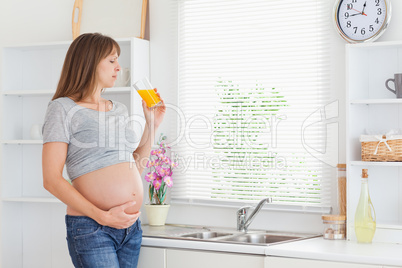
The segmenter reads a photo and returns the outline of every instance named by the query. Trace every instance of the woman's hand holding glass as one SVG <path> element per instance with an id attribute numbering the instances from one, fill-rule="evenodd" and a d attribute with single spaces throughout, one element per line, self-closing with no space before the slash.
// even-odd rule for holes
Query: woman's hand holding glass
<path id="1" fill-rule="evenodd" d="M 154 124 L 155 129 L 156 127 L 157 129 L 162 122 L 166 111 L 166 107 L 164 101 L 161 97 L 156 88 L 154 90 L 156 94 L 159 98 L 160 100 L 160 104 L 152 107 L 151 108 L 147 106 L 147 103 L 143 100 L 142 99 L 142 104 L 145 118 L 148 125 Z"/>
<path id="2" fill-rule="evenodd" d="M 157 95 L 155 89 L 151 84 L 147 77 L 143 77 L 142 79 L 137 81 L 132 85 L 140 96 L 146 103 L 148 107 L 152 108 L 157 106 L 161 104 L 161 100 L 159 95 Z"/>

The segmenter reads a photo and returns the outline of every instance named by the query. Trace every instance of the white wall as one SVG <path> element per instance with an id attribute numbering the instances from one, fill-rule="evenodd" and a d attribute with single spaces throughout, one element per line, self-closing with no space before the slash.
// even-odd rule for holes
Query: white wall
<path id="1" fill-rule="evenodd" d="M 71 22 L 74 0 L 15 0 L 9 1 L 1 0 L 0 17 L 0 47 L 18 44 L 57 41 L 71 40 Z M 175 105 L 177 97 L 177 82 L 174 75 L 177 63 L 176 54 L 173 44 L 177 35 L 172 26 L 176 22 L 170 18 L 175 12 L 169 4 L 171 0 L 149 0 L 150 10 L 151 70 L 151 79 L 169 105 Z M 140 21 L 142 0 L 84 0 L 81 32 L 101 32 L 116 38 L 123 37 L 140 36 Z M 221 208 L 191 205 L 173 205 L 168 218 L 169 223 L 180 223 L 223 226 L 235 226 L 235 208 Z M 331 63 L 332 69 L 332 84 L 333 100 L 339 99 L 339 163 L 345 163 L 345 105 L 344 42 L 333 30 L 331 37 L 333 48 Z M 319 214 L 274 212 L 265 210 L 258 215 L 251 227 L 278 230 L 286 229 L 288 230 L 321 231 L 321 219 Z M 394 15 L 388 29 L 378 41 L 402 40 L 402 18 L 396 15 L 402 10 L 402 1 L 392 1 Z M 160 131 L 169 134 L 175 129 L 176 118 L 169 112 Z M 332 19 L 332 10 L 328 10 L 328 19 Z M 8 66 L 0 66 L 0 81 L 2 73 L 2 69 Z M 2 52 L 0 52 L 0 61 L 2 61 Z M 335 0 L 327 0 L 333 4 Z"/>
<path id="2" fill-rule="evenodd" d="M 64 41 L 72 39 L 72 15 L 74 0 L 37 0 L 33 1 L 29 0 L 13 0 L 11 1 L 1 0 L 0 17 L 0 46 L 29 43 L 45 42 L 52 41 Z M 90 32 L 100 32 L 116 37 L 140 36 L 141 13 L 142 0 L 85 0 L 83 3 L 83 10 L 81 22 L 81 33 Z"/>

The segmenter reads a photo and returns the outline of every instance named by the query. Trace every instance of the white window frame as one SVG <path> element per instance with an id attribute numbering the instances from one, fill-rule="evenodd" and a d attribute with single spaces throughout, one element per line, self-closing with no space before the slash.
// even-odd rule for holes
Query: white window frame
<path id="1" fill-rule="evenodd" d="M 307 205 L 299 204 L 295 206 L 292 206 L 280 204 L 275 204 L 270 206 L 270 208 L 275 209 L 289 211 L 305 211 L 320 212 L 320 213 L 324 212 L 329 211 L 331 201 L 329 201 L 326 206 L 315 207 L 311 207 Z M 209 200 L 205 200 L 193 198 L 175 198 L 174 193 L 172 196 L 172 203 L 194 203 L 212 206 L 220 206 L 225 207 L 230 206 L 238 207 L 238 204 L 243 201 L 239 200 L 239 202 L 219 202 L 221 201 L 216 202 Z M 322 102 L 324 106 L 318 107 L 317 105 L 316 110 L 324 110 L 327 108 L 333 108 L 333 105 L 325 105 L 329 103 Z M 334 163 L 326 163 L 330 166 L 334 167 Z M 328 174 L 328 176 L 333 176 L 334 169 L 330 169 L 332 170 L 332 174 Z M 247 200 L 246 202 L 252 203 L 252 200 Z M 175 174 L 175 177 L 180 176 L 180 175 Z M 180 100 L 178 106 L 180 108 Z M 178 147 L 174 147 L 175 151 Z M 259 201 L 256 198 L 255 202 Z M 182 130 L 178 130 L 179 133 Z M 175 188 L 174 186 L 173 190 L 174 192 Z M 326 192 L 330 195 L 330 192 Z M 180 152 L 178 151 L 178 152 L 180 156 Z M 179 85 L 180 88 L 180 82 Z"/>

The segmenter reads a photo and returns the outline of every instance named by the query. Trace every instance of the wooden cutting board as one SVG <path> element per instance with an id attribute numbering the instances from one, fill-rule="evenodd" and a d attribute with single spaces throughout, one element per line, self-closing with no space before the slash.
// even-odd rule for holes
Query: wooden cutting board
<path id="1" fill-rule="evenodd" d="M 73 40 L 80 35 L 80 29 L 82 10 L 83 0 L 75 0 L 72 17 L 72 32 Z"/>
<path id="2" fill-rule="evenodd" d="M 144 39 L 145 34 L 146 22 L 147 8 L 148 0 L 143 0 L 142 6 L 141 21 L 141 30 L 139 38 Z"/>

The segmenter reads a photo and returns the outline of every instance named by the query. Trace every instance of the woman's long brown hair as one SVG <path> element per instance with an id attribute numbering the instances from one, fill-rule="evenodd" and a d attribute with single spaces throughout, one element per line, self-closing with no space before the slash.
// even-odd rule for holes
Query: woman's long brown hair
<path id="1" fill-rule="evenodd" d="M 69 97 L 77 102 L 92 95 L 96 89 L 96 84 L 97 80 L 96 71 L 99 62 L 115 51 L 120 55 L 120 48 L 117 42 L 110 37 L 97 33 L 87 33 L 79 36 L 73 41 L 68 50 L 66 55 L 57 89 L 52 99 L 53 100 L 62 97 Z"/>

